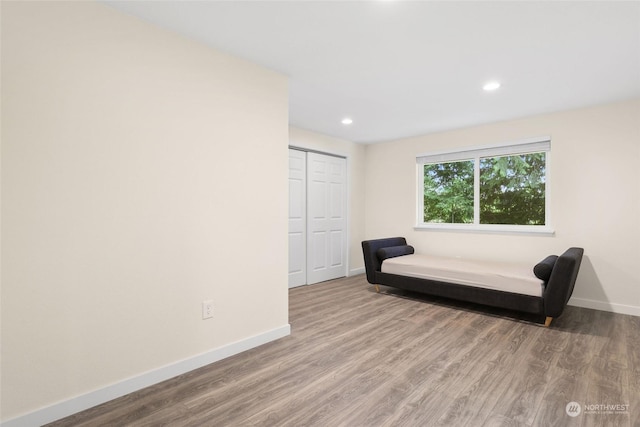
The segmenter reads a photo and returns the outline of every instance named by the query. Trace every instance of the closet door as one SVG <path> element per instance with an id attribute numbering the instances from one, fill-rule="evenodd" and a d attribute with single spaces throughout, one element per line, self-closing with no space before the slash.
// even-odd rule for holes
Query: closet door
<path id="1" fill-rule="evenodd" d="M 346 234 L 346 159 L 314 153 L 307 153 L 307 231 L 307 285 L 346 276 L 346 249 L 347 245 Z"/>
<path id="2" fill-rule="evenodd" d="M 288 234 L 289 240 L 289 288 L 307 284 L 306 269 L 306 248 L 307 244 L 306 239 L 306 205 L 307 201 L 306 194 L 306 153 L 302 151 L 289 149 L 289 230 Z"/>

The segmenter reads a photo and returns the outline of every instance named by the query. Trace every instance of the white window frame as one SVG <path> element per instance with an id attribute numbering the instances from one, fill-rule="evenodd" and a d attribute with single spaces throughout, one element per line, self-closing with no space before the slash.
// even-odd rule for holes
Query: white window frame
<path id="1" fill-rule="evenodd" d="M 554 231 L 551 226 L 550 192 L 551 137 L 537 137 L 518 141 L 488 146 L 472 147 L 454 150 L 433 152 L 423 154 L 416 156 L 416 223 L 414 230 L 430 230 L 521 234 L 534 234 L 553 235 Z M 545 225 L 520 225 L 480 224 L 479 218 L 480 186 L 480 157 L 495 157 L 534 153 L 545 152 Z M 474 222 L 470 224 L 436 223 L 424 223 L 424 165 L 432 163 L 444 163 L 466 160 L 474 160 Z"/>

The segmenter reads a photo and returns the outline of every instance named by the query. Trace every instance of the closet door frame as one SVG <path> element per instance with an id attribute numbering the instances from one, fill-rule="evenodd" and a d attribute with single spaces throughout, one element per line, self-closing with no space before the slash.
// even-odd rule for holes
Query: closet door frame
<path id="1" fill-rule="evenodd" d="M 288 149 L 309 153 L 313 153 L 336 158 L 344 159 L 345 163 L 344 188 L 344 194 L 343 198 L 344 202 L 344 241 L 342 246 L 344 265 L 343 273 L 345 277 L 349 275 L 349 266 L 350 220 L 350 213 L 349 200 L 351 199 L 350 194 L 350 166 L 349 157 L 343 154 L 321 151 L 293 145 L 289 145 Z M 305 232 L 306 234 L 305 239 L 307 242 L 307 247 L 308 249 L 310 239 L 308 234 L 309 226 L 307 223 Z M 312 284 L 317 282 L 310 283 L 309 276 L 309 266 L 307 261 L 306 284 Z M 308 214 L 309 205 L 308 191 L 307 192 L 307 216 Z M 307 163 L 307 181 L 309 176 L 309 169 Z M 309 258 L 309 252 L 307 248 L 306 258 Z"/>

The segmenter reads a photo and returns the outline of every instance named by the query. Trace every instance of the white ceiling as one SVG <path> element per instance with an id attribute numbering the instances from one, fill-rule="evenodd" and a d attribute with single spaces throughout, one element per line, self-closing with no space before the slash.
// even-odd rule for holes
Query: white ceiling
<path id="1" fill-rule="evenodd" d="M 626 99 L 640 96 L 640 2 L 588 1 L 483 2 L 479 1 L 376 1 L 104 1 L 112 7 L 285 74 L 290 78 L 290 123 L 295 126 L 354 141 L 368 143 Z M 501 81 L 503 87 L 492 93 L 482 91 L 482 84 L 493 79 Z M 353 118 L 353 125 L 343 126 L 340 120 L 346 116 Z"/>

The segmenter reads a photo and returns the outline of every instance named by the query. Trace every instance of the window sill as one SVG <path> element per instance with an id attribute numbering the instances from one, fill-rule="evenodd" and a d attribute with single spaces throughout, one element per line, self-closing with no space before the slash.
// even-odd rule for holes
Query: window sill
<path id="1" fill-rule="evenodd" d="M 479 233 L 498 234 L 514 234 L 527 235 L 550 236 L 554 236 L 555 232 L 550 226 L 532 226 L 500 225 L 487 225 L 465 224 L 448 224 L 436 223 L 432 224 L 422 223 L 414 226 L 414 230 L 420 231 L 427 230 L 434 231 L 457 232 Z"/>

